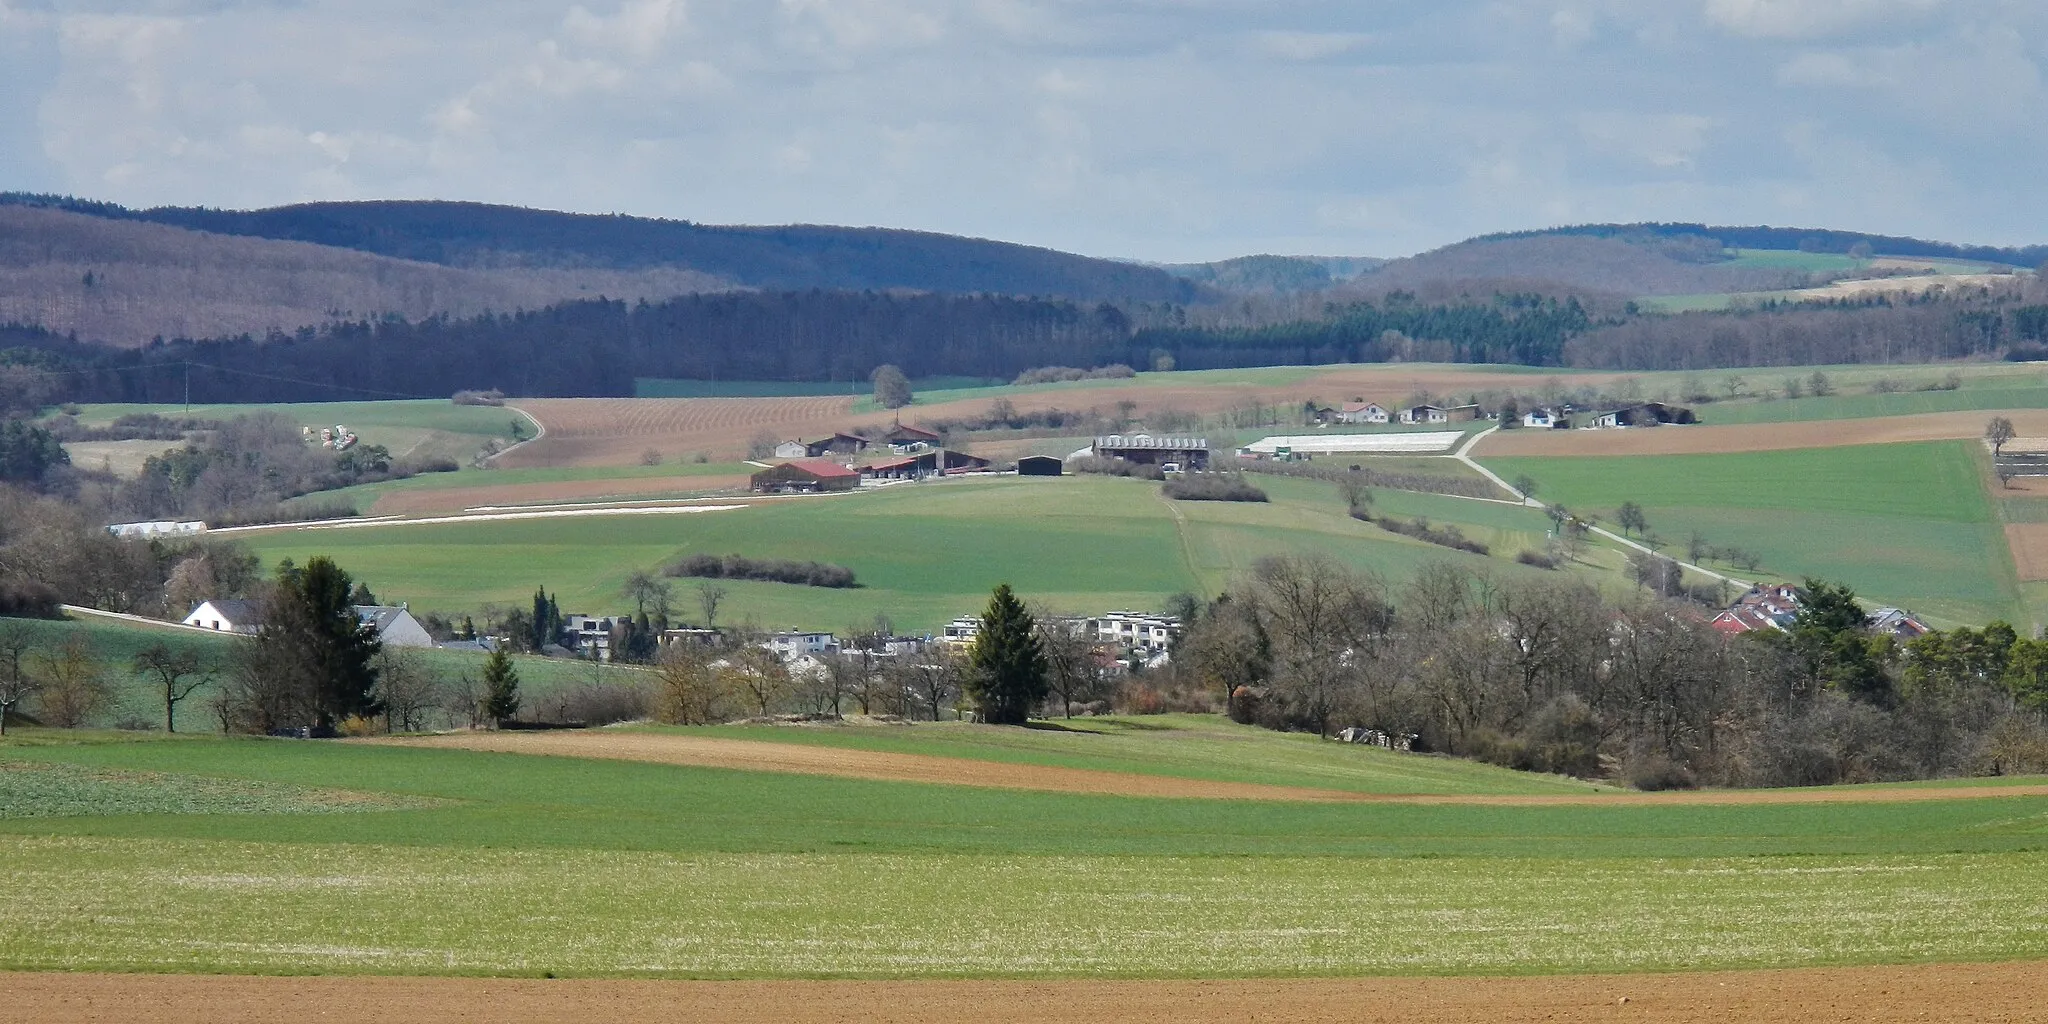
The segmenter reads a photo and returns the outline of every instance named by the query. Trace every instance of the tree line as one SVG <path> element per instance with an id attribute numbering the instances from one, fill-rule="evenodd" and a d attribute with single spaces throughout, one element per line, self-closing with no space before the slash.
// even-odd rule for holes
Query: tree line
<path id="1" fill-rule="evenodd" d="M 1173 671 L 1192 692 L 1205 692 L 1238 720 L 1329 735 L 1349 725 L 1414 738 L 1415 746 L 1529 770 L 1622 779 L 1641 787 L 1809 785 L 2048 770 L 2048 644 L 2015 636 L 2009 625 L 1939 634 L 1905 643 L 1867 629 L 1868 621 L 1849 588 L 1808 580 L 1799 617 L 1788 630 L 1726 636 L 1713 629 L 1705 612 L 1643 592 L 1616 600 L 1581 582 L 1491 577 L 1447 562 L 1428 565 L 1398 587 L 1318 555 L 1265 558 L 1211 602 L 1189 602 L 1189 625 L 1176 646 Z"/>

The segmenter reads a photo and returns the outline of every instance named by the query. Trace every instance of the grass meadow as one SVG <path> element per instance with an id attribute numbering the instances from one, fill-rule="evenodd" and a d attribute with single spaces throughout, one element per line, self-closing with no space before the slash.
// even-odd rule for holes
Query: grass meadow
<path id="1" fill-rule="evenodd" d="M 673 516 L 630 516 L 260 532 L 242 536 L 266 563 L 327 553 L 386 600 L 408 600 L 415 608 L 460 613 L 490 602 L 522 602 L 541 584 L 558 593 L 565 610 L 601 614 L 624 608 L 620 588 L 627 575 L 695 552 L 838 563 L 855 569 L 862 587 L 843 591 L 744 581 L 722 581 L 729 594 L 723 621 L 833 629 L 888 613 L 899 627 L 924 630 L 979 609 L 996 583 L 1009 582 L 1023 596 L 1069 612 L 1159 608 L 1175 592 L 1215 592 L 1235 573 L 1265 554 L 1314 548 L 1399 581 L 1424 561 L 1448 557 L 1506 565 L 1521 546 L 1539 546 L 1549 522 L 1537 511 L 1435 495 L 1379 491 L 1381 510 L 1459 524 L 1474 536 L 1498 542 L 1497 559 L 1484 560 L 1403 538 L 1349 518 L 1334 486 L 1316 481 L 1260 478 L 1271 503 L 1167 502 L 1149 482 L 1093 477 L 964 480 L 904 485 L 850 495 L 758 501 L 746 508 Z M 680 580 L 679 612 L 693 616 L 696 581 Z"/>
<path id="2" fill-rule="evenodd" d="M 9 899 L 0 902 L 0 967 L 14 969 L 735 977 L 1251 976 L 1622 971 L 2048 957 L 2048 797 L 1893 804 L 1554 807 L 1291 804 L 1067 795 L 330 742 L 184 740 L 0 745 L 0 787 L 16 776 L 127 780 L 178 791 L 265 795 L 151 804 L 30 794 L 59 812 L 0 816 L 0 861 L 8 865 Z M 1298 740 L 1250 741 L 1229 726 L 1168 719 L 1166 732 L 1114 755 L 1159 770 L 1208 771 L 1212 762 L 1307 785 L 1342 777 L 1398 785 L 1419 757 Z M 861 729 L 928 752 L 1040 754 L 1039 739 L 992 727 Z M 1513 774 L 1468 765 L 1440 778 L 1467 792 L 1521 792 Z M 334 793 L 381 795 L 352 813 L 306 813 Z"/>
<path id="3" fill-rule="evenodd" d="M 464 464 L 488 440 L 512 441 L 512 424 L 517 420 L 525 437 L 534 435 L 534 422 L 515 410 L 488 406 L 460 406 L 446 400 L 402 400 L 359 402 L 193 405 L 188 414 L 202 418 L 226 418 L 261 411 L 274 411 L 312 428 L 345 424 L 367 444 L 382 444 L 398 457 L 448 457 Z M 89 425 L 103 425 L 125 414 L 154 413 L 167 416 L 186 415 L 186 406 L 172 404 L 96 404 L 83 406 L 78 419 Z"/>
<path id="4" fill-rule="evenodd" d="M 1539 482 L 1541 498 L 1612 522 L 1617 506 L 1631 500 L 1643 506 L 1652 531 L 1680 553 L 1696 530 L 1712 544 L 1747 548 L 1760 554 L 1765 573 L 1790 578 L 1812 575 L 1848 583 L 1869 601 L 1902 605 L 1945 625 L 2021 619 L 2022 599 L 1997 517 L 1986 493 L 1979 445 L 1969 440 L 1752 453 L 1663 456 L 1652 458 L 1503 458 L 1486 460 L 1489 467 L 1509 478 L 1524 474 Z"/>

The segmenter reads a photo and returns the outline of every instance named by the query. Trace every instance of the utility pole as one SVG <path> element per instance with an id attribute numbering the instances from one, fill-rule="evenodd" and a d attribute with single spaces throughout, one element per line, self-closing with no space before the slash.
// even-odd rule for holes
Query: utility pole
<path id="1" fill-rule="evenodd" d="M 190 407 L 190 369 L 191 365 L 189 360 L 183 363 L 184 377 L 184 413 L 189 417 Z"/>

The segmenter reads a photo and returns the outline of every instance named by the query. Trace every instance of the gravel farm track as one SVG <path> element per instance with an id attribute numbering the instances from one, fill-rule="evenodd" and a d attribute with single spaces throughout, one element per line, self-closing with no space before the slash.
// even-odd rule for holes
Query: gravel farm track
<path id="1" fill-rule="evenodd" d="M 1976 786 L 1929 788 L 1838 787 L 1808 790 L 1711 790 L 1652 794 L 1602 790 L 1579 795 L 1388 795 L 1244 783 L 739 739 L 627 731 L 567 731 L 548 733 L 466 732 L 433 737 L 352 741 L 370 743 L 508 753 L 633 761 L 700 767 L 826 775 L 852 778 L 1103 795 L 1213 799 L 1509 806 L 1720 804 L 1884 803 L 2048 795 L 2048 785 Z"/>
<path id="2" fill-rule="evenodd" d="M 954 1024 L 958 1022 L 1033 1022 L 1037 1024 L 1189 1024 L 1262 1021 L 1307 1024 L 1467 1024 L 1471 1022 L 1574 1024 L 1809 1024 L 2038 1021 L 2048 1003 L 2048 964 L 2021 962 L 1624 975 L 1169 981 L 739 981 L 575 980 L 373 977 L 282 977 L 25 973 L 0 976 L 0 1024 L 251 1024 L 284 1020 L 343 1020 L 388 1024 L 464 1021 L 501 1024 L 717 1022 L 721 1024 Z"/>

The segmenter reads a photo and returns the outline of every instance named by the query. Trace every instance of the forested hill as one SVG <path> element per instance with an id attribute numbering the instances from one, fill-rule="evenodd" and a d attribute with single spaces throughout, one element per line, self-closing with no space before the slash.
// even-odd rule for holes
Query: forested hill
<path id="1" fill-rule="evenodd" d="M 147 221 L 214 233 L 306 242 L 416 261 L 463 267 L 586 268 L 635 269 L 677 266 L 744 286 L 771 289 L 899 289 L 948 293 L 1053 296 L 1089 301 L 1187 302 L 1199 297 L 1198 285 L 1157 268 L 1010 243 L 907 230 L 821 226 L 719 226 L 619 215 L 588 215 L 465 202 L 389 201 L 315 203 L 249 211 L 172 207 L 135 210 L 112 204 L 63 197 L 0 193 L 0 205 L 49 206 L 100 217 Z"/>
<path id="2" fill-rule="evenodd" d="M 1908 257 L 1958 259 L 2033 268 L 2048 260 L 2048 245 L 2005 247 L 1957 244 L 1913 238 L 1828 229 L 1757 226 L 1709 226 L 1701 223 L 1671 223 L 1593 224 L 1483 235 L 1468 241 L 1479 242 L 1558 237 L 1691 239 L 1700 237 L 1711 238 L 1728 248 L 1794 250 L 1817 253 L 1848 254 L 1860 245 L 1877 254 Z"/>

